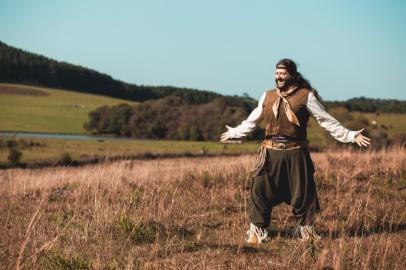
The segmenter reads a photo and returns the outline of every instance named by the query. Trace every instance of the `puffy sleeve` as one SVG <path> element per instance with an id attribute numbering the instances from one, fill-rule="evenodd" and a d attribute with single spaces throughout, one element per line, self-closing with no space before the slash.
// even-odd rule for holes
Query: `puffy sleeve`
<path id="1" fill-rule="evenodd" d="M 352 142 L 353 144 L 357 131 L 352 131 L 344 127 L 341 123 L 328 113 L 319 101 L 315 96 L 313 92 L 310 92 L 308 96 L 307 105 L 307 110 L 312 114 L 319 124 L 322 127 L 326 130 L 337 140 L 344 143 Z"/>
<path id="2" fill-rule="evenodd" d="M 266 96 L 266 92 L 264 92 L 259 101 L 257 106 L 250 114 L 246 120 L 242 121 L 242 123 L 234 128 L 229 129 L 231 133 L 230 136 L 232 138 L 241 138 L 246 136 L 250 133 L 255 129 L 258 122 L 262 117 L 263 111 L 263 104 Z"/>

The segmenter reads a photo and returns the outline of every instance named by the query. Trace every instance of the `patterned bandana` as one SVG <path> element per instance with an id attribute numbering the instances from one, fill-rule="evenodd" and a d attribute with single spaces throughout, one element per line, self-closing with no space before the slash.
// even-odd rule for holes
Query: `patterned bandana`
<path id="1" fill-rule="evenodd" d="M 276 119 L 278 115 L 278 111 L 281 101 L 283 101 L 283 104 L 285 112 L 289 121 L 290 122 L 298 126 L 300 126 L 299 122 L 288 101 L 285 97 L 286 97 L 293 93 L 297 90 L 297 87 L 293 87 L 287 91 L 282 92 L 279 88 L 276 88 L 276 93 L 279 97 L 275 102 L 272 107 L 272 110 L 275 116 Z"/>

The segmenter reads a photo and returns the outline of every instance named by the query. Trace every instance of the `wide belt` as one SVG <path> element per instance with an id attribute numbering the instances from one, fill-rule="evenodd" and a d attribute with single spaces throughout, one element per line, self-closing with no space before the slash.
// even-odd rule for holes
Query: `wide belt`
<path id="1" fill-rule="evenodd" d="M 260 144 L 266 148 L 268 148 L 278 150 L 289 150 L 294 149 L 307 147 L 305 146 L 307 145 L 306 141 L 297 141 L 281 142 L 277 142 L 270 140 L 265 140 Z"/>

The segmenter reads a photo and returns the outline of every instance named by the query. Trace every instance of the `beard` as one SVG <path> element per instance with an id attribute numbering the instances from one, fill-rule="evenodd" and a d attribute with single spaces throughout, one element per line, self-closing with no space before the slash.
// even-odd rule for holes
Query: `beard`
<path id="1" fill-rule="evenodd" d="M 288 77 L 285 79 L 280 79 L 282 80 L 275 79 L 276 86 L 281 90 L 285 90 L 289 88 L 291 86 L 295 84 L 295 81 L 293 77 Z M 279 84 L 281 83 L 282 83 L 280 87 Z"/>

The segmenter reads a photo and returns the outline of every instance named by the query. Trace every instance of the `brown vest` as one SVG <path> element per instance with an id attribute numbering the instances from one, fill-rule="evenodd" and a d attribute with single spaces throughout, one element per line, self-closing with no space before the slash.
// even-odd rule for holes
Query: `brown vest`
<path id="1" fill-rule="evenodd" d="M 263 104 L 264 118 L 267 124 L 266 126 L 265 135 L 273 135 L 280 134 L 297 138 L 299 140 L 307 140 L 307 124 L 309 117 L 309 113 L 306 107 L 308 94 L 309 94 L 311 90 L 303 88 L 296 91 L 292 94 L 286 97 L 285 97 L 290 104 L 293 111 L 296 115 L 298 119 L 300 126 L 298 126 L 290 122 L 287 117 L 284 108 L 282 100 L 279 106 L 278 116 L 279 117 L 275 118 L 272 108 L 273 105 L 278 98 L 278 96 L 275 89 L 267 91 L 265 99 Z"/>

